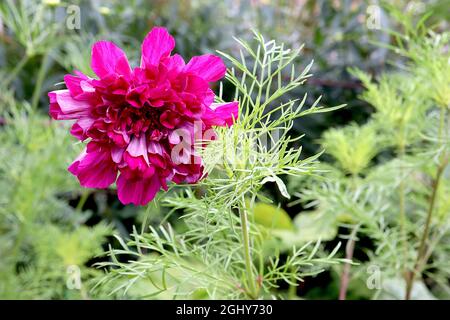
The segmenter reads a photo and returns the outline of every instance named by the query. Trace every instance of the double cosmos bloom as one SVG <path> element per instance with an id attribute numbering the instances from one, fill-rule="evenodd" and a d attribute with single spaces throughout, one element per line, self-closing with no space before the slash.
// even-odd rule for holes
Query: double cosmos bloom
<path id="1" fill-rule="evenodd" d="M 164 28 L 154 27 L 144 40 L 140 66 L 132 69 L 124 52 L 112 42 L 100 41 L 93 45 L 91 66 L 98 79 L 88 77 L 80 72 L 63 77 L 68 89 L 49 92 L 51 118 L 58 120 L 75 120 L 70 133 L 81 141 L 88 141 L 86 148 L 70 166 L 68 170 L 78 178 L 82 186 L 92 188 L 106 188 L 116 182 L 119 200 L 124 204 L 146 205 L 161 188 L 167 191 L 167 183 L 194 183 L 203 177 L 203 162 L 195 149 L 200 139 L 214 126 L 231 126 L 238 115 L 238 102 L 214 104 L 214 94 L 209 85 L 225 76 L 226 67 L 220 58 L 210 54 L 194 57 L 186 64 L 180 55 L 171 53 L 175 46 L 174 38 Z M 178 147 L 183 141 L 183 148 Z"/>

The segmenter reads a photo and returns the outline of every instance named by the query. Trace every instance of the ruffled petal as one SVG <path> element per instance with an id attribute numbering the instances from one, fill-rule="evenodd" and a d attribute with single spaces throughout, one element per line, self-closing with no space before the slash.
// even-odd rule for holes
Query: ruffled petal
<path id="1" fill-rule="evenodd" d="M 226 67 L 221 58 L 217 56 L 210 54 L 198 56 L 192 58 L 186 66 L 184 71 L 196 74 L 208 82 L 213 82 L 223 78 L 226 72 Z"/>
<path id="2" fill-rule="evenodd" d="M 178 72 L 182 71 L 185 66 L 185 63 L 183 58 L 178 54 L 175 54 L 169 58 L 166 66 L 169 71 L 173 71 Z"/>
<path id="3" fill-rule="evenodd" d="M 145 179 L 134 179 L 130 178 L 125 174 L 121 174 L 117 181 L 117 185 L 118 197 L 121 202 L 126 205 L 131 203 L 135 205 L 145 205 L 149 202 L 153 200 L 156 194 L 161 188 L 161 184 L 157 175 L 155 174 L 149 178 Z"/>
<path id="4" fill-rule="evenodd" d="M 174 176 L 172 177 L 172 181 L 178 184 L 183 183 L 196 183 L 203 175 L 203 166 L 201 162 L 201 158 L 195 157 L 194 155 L 190 165 L 182 164 L 179 165 L 174 168 Z"/>
<path id="5" fill-rule="evenodd" d="M 131 69 L 129 65 L 128 60 L 124 52 L 117 46 L 113 43 L 108 41 L 100 41 L 95 43 L 92 49 L 92 58 L 91 65 L 92 69 L 98 77 L 103 78 L 109 75 L 121 75 L 127 78 L 131 75 Z"/>
<path id="6" fill-rule="evenodd" d="M 202 117 L 203 122 L 208 126 L 227 126 L 225 125 L 231 126 L 234 120 L 238 119 L 238 106 L 239 106 L 238 102 L 231 102 L 227 103 L 214 103 L 208 108 L 206 108 L 205 112 Z"/>
<path id="7" fill-rule="evenodd" d="M 69 166 L 68 170 L 78 178 L 82 186 L 90 188 L 106 188 L 110 185 L 115 182 L 117 175 L 117 166 L 112 160 L 110 151 L 108 149 L 99 147 L 94 147 L 95 150 L 86 150 Z"/>
<path id="8" fill-rule="evenodd" d="M 167 128 L 172 129 L 180 123 L 181 119 L 180 115 L 176 113 L 169 110 L 166 110 L 161 114 L 160 119 L 161 124 Z"/>
<path id="9" fill-rule="evenodd" d="M 127 150 L 126 150 L 130 156 L 137 158 L 142 156 L 148 165 L 149 164 L 146 138 L 145 134 L 141 134 L 139 138 L 135 137 L 133 138 L 128 146 Z"/>
<path id="10" fill-rule="evenodd" d="M 73 124 L 73 125 L 70 132 L 73 136 L 82 141 L 82 140 L 86 140 L 87 136 L 86 134 L 89 129 L 94 123 L 95 119 L 88 117 L 84 117 L 79 119 Z"/>
<path id="11" fill-rule="evenodd" d="M 89 102 L 76 100 L 71 97 L 69 90 L 58 90 L 47 93 L 50 100 L 50 104 L 49 113 L 52 118 L 56 120 L 67 120 L 78 119 L 84 117 L 89 117 L 90 113 L 91 106 Z"/>
<path id="12" fill-rule="evenodd" d="M 76 98 L 78 100 L 87 100 L 95 98 L 95 87 L 88 82 L 89 78 L 81 74 L 81 76 L 75 76 L 70 74 L 64 76 L 64 81 L 72 97 Z"/>
<path id="13" fill-rule="evenodd" d="M 164 151 L 163 146 L 158 142 L 154 141 L 150 141 L 148 144 L 148 151 L 149 153 L 163 155 Z"/>
<path id="14" fill-rule="evenodd" d="M 141 67 L 145 68 L 152 66 L 157 66 L 160 62 L 162 58 L 168 58 L 171 52 L 175 46 L 175 42 L 174 38 L 170 35 L 166 29 L 162 27 L 154 27 L 147 35 L 143 42 L 142 47 Z"/>
<path id="15" fill-rule="evenodd" d="M 115 146 L 111 148 L 111 154 L 112 160 L 116 163 L 121 163 L 123 157 L 124 151 L 125 153 L 125 148 L 122 148 Z"/>

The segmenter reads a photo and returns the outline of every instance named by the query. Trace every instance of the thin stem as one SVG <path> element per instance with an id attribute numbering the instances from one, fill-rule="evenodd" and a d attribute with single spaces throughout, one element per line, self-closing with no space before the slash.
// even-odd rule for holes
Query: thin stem
<path id="1" fill-rule="evenodd" d="M 350 282 L 350 273 L 351 265 L 348 261 L 344 266 L 340 281 L 339 300 L 345 300 L 346 298 L 347 291 L 349 282 Z M 346 246 L 346 259 L 351 260 L 353 259 L 354 250 L 355 246 L 356 239 L 356 235 L 360 225 L 356 225 L 352 231 Z"/>
<path id="2" fill-rule="evenodd" d="M 432 197 L 431 195 L 430 205 L 427 213 L 427 217 L 423 234 L 421 239 L 419 248 L 418 253 L 418 257 L 423 257 L 424 253 L 425 253 L 426 241 L 428 237 L 431 220 L 432 215 L 436 202 L 436 197 L 441 177 L 444 170 L 444 166 L 442 164 L 438 169 L 437 175 L 435 181 L 433 182 Z"/>
<path id="3" fill-rule="evenodd" d="M 432 219 L 432 215 L 436 204 L 436 198 L 441 178 L 444 172 L 449 160 L 448 155 L 444 154 L 440 163 L 437 169 L 436 176 L 432 183 L 432 192 L 430 200 L 424 229 L 420 242 L 416 260 L 413 271 L 409 274 L 406 280 L 406 288 L 405 299 L 408 300 L 411 298 L 411 294 L 414 281 L 416 275 L 420 275 L 422 271 L 423 265 L 426 264 L 427 259 L 427 249 L 426 251 L 427 240 L 429 236 L 431 223 Z M 439 140 L 442 140 L 442 138 L 445 122 L 446 110 L 443 108 L 441 108 L 440 119 L 440 124 L 438 133 L 439 135 Z"/>
<path id="4" fill-rule="evenodd" d="M 244 198 L 241 204 L 240 217 L 241 221 L 242 237 L 244 253 L 245 262 L 246 270 L 246 278 L 248 283 L 249 289 L 249 293 L 248 293 L 251 298 L 256 298 L 256 291 L 254 275 L 253 274 L 252 261 L 250 249 L 250 243 L 248 225 L 248 217 L 246 208 L 245 204 L 245 200 Z"/>
<path id="5" fill-rule="evenodd" d="M 424 230 L 421 238 L 417 256 L 413 272 L 412 271 L 407 279 L 407 283 L 405 299 L 409 300 L 411 296 L 412 287 L 416 274 L 420 273 L 422 266 L 425 261 L 423 261 L 424 256 L 426 252 L 426 245 L 429 233 L 432 218 L 432 214 L 436 203 L 436 197 L 442 174 L 446 166 L 448 159 L 439 166 L 439 167 L 435 178 L 432 185 L 432 194 L 430 199 L 430 203 L 428 208 L 426 220 Z"/>
<path id="6" fill-rule="evenodd" d="M 84 190 L 81 196 L 75 209 L 76 212 L 79 213 L 81 212 L 90 194 L 91 193 L 87 190 Z"/>
<path id="7" fill-rule="evenodd" d="M 405 190 L 404 171 L 403 162 L 405 155 L 405 134 L 403 120 L 400 130 L 401 130 L 401 135 L 398 148 L 398 152 L 401 163 L 400 170 L 401 175 L 401 179 L 398 191 L 399 193 L 399 222 L 401 237 L 402 238 L 403 256 L 405 276 L 407 275 L 407 269 L 408 249 L 406 227 L 406 223 L 407 219 L 405 209 Z"/>
<path id="8" fill-rule="evenodd" d="M 41 92 L 44 80 L 49 61 L 50 54 L 47 52 L 43 55 L 40 68 L 38 74 L 32 97 L 31 103 L 32 109 L 36 109 L 37 105 L 38 105 Z"/>
<path id="9" fill-rule="evenodd" d="M 350 275 L 351 263 L 345 263 L 341 275 L 340 279 L 339 300 L 345 300 L 348 286 L 350 279 Z M 346 259 L 352 260 L 354 251 L 356 235 L 357 231 L 359 228 L 359 224 L 354 226 L 352 231 L 350 234 L 349 239 L 346 246 Z M 351 182 L 351 186 L 355 191 L 358 186 L 358 175 L 353 173 Z"/>
<path id="10" fill-rule="evenodd" d="M 297 284 L 291 284 L 289 285 L 288 294 L 288 298 L 291 299 L 296 299 L 297 297 L 297 290 L 298 286 Z M 294 274 L 293 274 L 291 278 L 291 282 L 292 281 L 296 283 L 297 281 Z"/>

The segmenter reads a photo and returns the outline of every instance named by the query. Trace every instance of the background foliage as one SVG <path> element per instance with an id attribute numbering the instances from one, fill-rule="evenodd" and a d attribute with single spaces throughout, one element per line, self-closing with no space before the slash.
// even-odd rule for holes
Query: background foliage
<path id="1" fill-rule="evenodd" d="M 405 279 L 411 279 L 413 298 L 449 298 L 449 172 L 444 165 L 449 146 L 448 106 L 450 81 L 448 40 L 448 4 L 444 1 L 380 1 L 282 0 L 171 1 L 3 0 L 0 6 L 0 298 L 84 299 L 97 298 L 211 298 L 218 297 L 337 298 L 345 269 L 349 270 L 347 298 L 358 299 L 383 298 L 405 298 Z M 223 52 L 230 68 L 243 47 L 232 38 L 237 37 L 255 46 L 271 39 L 287 48 L 297 49 L 304 43 L 301 53 L 293 58 L 297 74 L 308 68 L 313 77 L 285 92 L 279 101 L 288 113 L 275 112 L 274 125 L 287 128 L 291 137 L 305 136 L 297 141 L 285 140 L 286 145 L 302 151 L 297 161 L 301 165 L 323 148 L 322 163 L 313 162 L 315 175 L 277 179 L 285 168 L 264 164 L 272 171 L 272 179 L 263 183 L 264 176 L 246 176 L 259 182 L 260 189 L 227 190 L 229 198 L 217 198 L 222 183 L 220 173 L 191 190 L 174 190 L 146 208 L 123 206 L 116 199 L 114 190 L 83 190 L 65 168 L 81 149 L 67 134 L 68 128 L 49 120 L 47 93 L 62 81 L 63 75 L 76 69 L 90 75 L 90 47 L 98 39 L 109 39 L 121 45 L 136 66 L 139 58 L 141 40 L 153 25 L 164 25 L 176 37 L 176 51 L 185 57 L 217 51 Z M 256 275 L 265 275 L 260 293 L 242 275 L 244 269 L 240 234 L 228 232 L 240 224 L 238 210 L 249 211 L 251 234 L 258 258 Z M 321 104 L 328 106 L 347 104 L 345 108 L 326 113 L 318 112 L 305 117 L 291 116 L 292 124 L 277 124 L 277 120 L 294 113 L 290 101 L 304 98 L 304 111 L 322 95 Z M 430 241 L 424 264 L 417 265 L 422 233 L 436 180 L 440 180 L 430 227 Z M 237 74 L 230 74 L 221 91 L 224 99 L 235 98 L 242 71 L 234 65 Z M 382 285 L 374 290 L 368 289 L 367 280 L 378 271 L 382 274 Z M 372 8 L 379 8 L 380 28 L 368 28 Z M 74 9 L 80 8 L 80 29 L 67 27 Z M 291 84 L 290 71 L 281 73 L 282 86 Z M 341 260 L 350 254 L 357 265 L 350 266 Z M 258 30 L 266 41 L 254 40 L 252 29 Z M 244 120 L 231 134 L 247 128 Z M 210 239 L 195 238 L 199 231 Z M 247 102 L 249 112 L 258 107 Z M 244 169 L 236 184 L 246 177 Z M 261 112 L 270 112 L 273 103 Z"/>

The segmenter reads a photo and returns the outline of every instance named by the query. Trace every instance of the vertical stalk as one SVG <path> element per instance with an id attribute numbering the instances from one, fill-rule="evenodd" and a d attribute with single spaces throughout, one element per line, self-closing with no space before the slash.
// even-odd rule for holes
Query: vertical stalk
<path id="1" fill-rule="evenodd" d="M 400 128 L 400 139 L 398 147 L 398 153 L 401 163 L 400 171 L 401 177 L 400 185 L 398 189 L 399 193 L 399 222 L 400 230 L 402 241 L 403 253 L 404 275 L 407 276 L 408 272 L 407 268 L 408 254 L 407 234 L 406 229 L 406 223 L 407 217 L 406 219 L 405 204 L 405 189 L 404 172 L 403 163 L 405 155 L 405 132 L 403 123 L 402 119 L 402 124 Z"/>
<path id="2" fill-rule="evenodd" d="M 427 256 L 427 252 L 426 247 L 431 225 L 432 217 L 433 212 L 436 204 L 436 198 L 441 178 L 449 160 L 448 156 L 445 152 L 441 159 L 437 169 L 436 176 L 432 183 L 432 192 L 427 213 L 424 229 L 422 236 L 420 240 L 419 248 L 417 252 L 417 256 L 413 270 L 410 273 L 406 280 L 406 288 L 405 299 L 408 300 L 411 298 L 412 289 L 415 277 L 423 272 L 422 271 L 423 265 L 426 264 Z M 445 123 L 446 111 L 444 107 L 441 107 L 440 118 L 440 123 L 438 132 L 439 140 L 442 140 Z"/>
<path id="3" fill-rule="evenodd" d="M 430 205 L 427 213 L 427 217 L 423 234 L 421 239 L 419 248 L 418 253 L 418 263 L 419 261 L 419 257 L 421 258 L 425 255 L 426 241 L 427 239 L 429 234 L 429 230 L 431 222 L 432 213 L 433 213 L 436 202 L 436 197 L 439 185 L 440 180 L 445 167 L 444 165 L 440 165 L 438 169 L 437 175 L 435 181 L 433 182 L 432 197 L 431 195 Z"/>
<path id="4" fill-rule="evenodd" d="M 344 265 L 341 275 L 340 280 L 339 296 L 339 300 L 345 300 L 350 279 L 351 264 L 347 261 Z M 356 237 L 356 235 L 360 225 L 358 224 L 353 226 L 353 228 L 346 245 L 346 260 L 352 260 L 354 252 Z M 355 172 L 352 176 L 352 186 L 356 191 L 358 181 L 358 177 Z"/>
<path id="5" fill-rule="evenodd" d="M 38 74 L 35 86 L 32 97 L 31 104 L 33 110 L 36 109 L 37 105 L 38 105 L 42 87 L 45 77 L 47 66 L 49 62 L 49 57 L 50 57 L 48 52 L 47 52 L 43 55 L 40 68 Z"/>
<path id="6" fill-rule="evenodd" d="M 77 205 L 75 209 L 76 212 L 79 213 L 81 212 L 90 194 L 90 192 L 86 189 L 85 191 L 84 189 L 80 197 Z"/>
<path id="7" fill-rule="evenodd" d="M 244 197 L 241 204 L 241 208 L 239 212 L 241 221 L 242 239 L 243 243 L 244 255 L 246 270 L 246 278 L 248 286 L 248 291 L 249 289 L 248 295 L 252 298 L 256 298 L 257 293 L 256 292 L 255 279 L 253 274 L 252 257 L 251 259 L 250 243 L 248 223 L 248 217 L 246 208 L 245 203 Z"/>
<path id="8" fill-rule="evenodd" d="M 411 293 L 414 280 L 417 274 L 420 274 L 422 267 L 426 262 L 424 259 L 426 252 L 426 245 L 429 234 L 429 230 L 431 225 L 432 216 L 436 202 L 436 197 L 441 178 L 446 166 L 448 162 L 448 158 L 445 158 L 439 167 L 437 172 L 436 177 L 433 182 L 432 189 L 432 193 L 428 209 L 427 214 L 424 230 L 421 238 L 416 260 L 415 265 L 413 270 L 410 274 L 407 279 L 405 299 L 408 300 L 411 298 Z"/>
<path id="9" fill-rule="evenodd" d="M 348 262 L 346 262 L 343 268 L 343 272 L 342 272 L 340 281 L 339 300 L 345 300 L 349 282 L 350 282 L 350 276 L 351 264 Z M 347 243 L 346 248 L 346 259 L 351 260 L 353 259 L 354 248 L 355 248 L 356 235 L 359 228 L 359 225 L 355 225 L 350 235 L 350 237 Z"/>
<path id="10" fill-rule="evenodd" d="M 288 294 L 288 299 L 296 299 L 297 297 L 297 291 L 298 285 L 296 284 L 291 284 L 289 285 Z M 293 274 L 291 281 L 295 283 L 297 282 L 297 280 Z"/>

